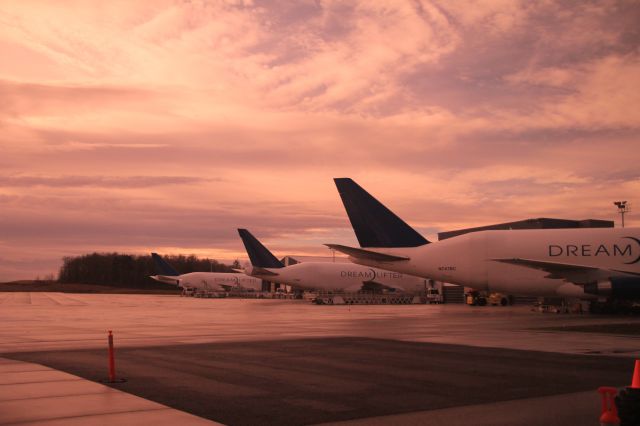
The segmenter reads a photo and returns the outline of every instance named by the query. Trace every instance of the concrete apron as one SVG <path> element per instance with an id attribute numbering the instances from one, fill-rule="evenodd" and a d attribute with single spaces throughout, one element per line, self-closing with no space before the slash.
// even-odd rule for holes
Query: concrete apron
<path id="1" fill-rule="evenodd" d="M 106 424 L 129 425 L 151 424 L 155 426 L 174 425 L 218 425 L 219 423 L 204 419 L 76 376 L 37 364 L 0 358 L 0 424 L 5 425 L 19 424 L 24 425 L 102 425 Z"/>

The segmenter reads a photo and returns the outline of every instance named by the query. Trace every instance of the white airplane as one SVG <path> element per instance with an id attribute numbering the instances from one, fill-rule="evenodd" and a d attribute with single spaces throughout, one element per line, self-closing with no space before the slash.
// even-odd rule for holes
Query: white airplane
<path id="1" fill-rule="evenodd" d="M 184 289 L 192 289 L 197 292 L 220 291 L 227 291 L 233 288 L 239 288 L 260 291 L 262 287 L 262 281 L 256 278 L 250 277 L 243 273 L 207 272 L 194 272 L 183 274 L 179 274 L 172 266 L 156 253 L 152 253 L 152 257 L 155 263 L 157 275 L 149 276 L 156 281 L 179 286 Z"/>
<path id="2" fill-rule="evenodd" d="M 349 178 L 336 178 L 335 182 L 361 248 L 332 244 L 326 245 L 347 255 L 356 263 L 462 285 L 481 290 L 517 295 L 552 297 L 556 296 L 586 298 L 640 299 L 640 228 L 594 228 L 478 231 L 431 243 Z"/>
<path id="3" fill-rule="evenodd" d="M 278 259 L 246 229 L 237 229 L 252 263 L 251 269 L 244 271 L 249 275 L 272 282 L 289 285 L 296 288 L 308 290 L 349 291 L 367 291 L 396 290 L 411 292 L 423 291 L 425 287 L 425 279 L 400 273 L 362 266 L 350 263 L 316 262 L 303 262 L 286 266 Z"/>

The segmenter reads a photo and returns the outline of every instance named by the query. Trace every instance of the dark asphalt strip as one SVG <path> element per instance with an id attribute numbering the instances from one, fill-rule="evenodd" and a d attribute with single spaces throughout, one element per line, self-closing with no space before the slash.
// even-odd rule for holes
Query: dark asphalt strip
<path id="1" fill-rule="evenodd" d="M 116 349 L 117 375 L 128 380 L 112 387 L 203 417 L 231 425 L 250 425 L 263 424 L 298 425 L 384 415 L 591 390 L 603 385 L 622 386 L 629 380 L 633 360 L 601 356 L 576 355 L 362 338 L 324 338 L 275 341 L 216 343 Z M 107 349 L 2 354 L 8 358 L 38 363 L 96 381 L 107 378 Z"/>

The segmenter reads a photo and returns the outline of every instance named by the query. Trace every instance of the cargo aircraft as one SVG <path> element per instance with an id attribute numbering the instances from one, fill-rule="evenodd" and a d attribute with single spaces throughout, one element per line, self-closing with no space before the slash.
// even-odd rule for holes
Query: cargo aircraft
<path id="1" fill-rule="evenodd" d="M 177 271 L 166 261 L 156 253 L 152 253 L 152 257 L 156 268 L 156 275 L 150 277 L 157 281 L 178 286 L 184 289 L 191 289 L 199 293 L 213 291 L 228 291 L 234 288 L 246 289 L 260 291 L 262 287 L 262 281 L 240 272 L 236 273 L 214 272 L 194 272 L 181 274 Z"/>
<path id="2" fill-rule="evenodd" d="M 247 229 L 237 229 L 244 244 L 251 261 L 252 267 L 245 271 L 248 275 L 272 282 L 289 285 L 295 288 L 309 290 L 342 291 L 396 291 L 416 292 L 425 290 L 425 279 L 419 277 L 367 267 L 351 263 L 315 262 L 303 262 L 286 266 L 279 260 L 258 240 Z"/>
<path id="3" fill-rule="evenodd" d="M 597 228 L 514 230 L 487 230 L 470 233 L 431 243 L 351 179 L 347 178 L 335 178 L 335 183 L 360 246 L 356 248 L 332 243 L 326 246 L 348 255 L 353 262 L 364 265 L 466 286 L 476 289 L 515 295 L 552 297 L 557 296 L 590 299 L 640 299 L 640 228 Z"/>

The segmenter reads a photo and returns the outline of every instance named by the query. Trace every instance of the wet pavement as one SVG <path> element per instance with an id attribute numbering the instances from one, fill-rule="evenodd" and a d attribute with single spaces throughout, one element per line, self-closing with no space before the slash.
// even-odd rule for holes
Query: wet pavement
<path id="1" fill-rule="evenodd" d="M 600 414 L 600 401 L 598 396 L 594 391 L 549 396 L 471 405 L 377 417 L 343 421 L 323 423 L 322 426 L 385 426 L 392 425 L 415 426 L 431 425 L 462 426 L 511 426 L 518 425 L 543 426 L 598 425 Z"/>
<path id="2" fill-rule="evenodd" d="M 113 387 L 199 416 L 231 424 L 304 424 L 350 420 L 356 425 L 368 420 L 381 424 L 461 424 L 473 412 L 475 424 L 498 424 L 505 419 L 517 419 L 517 424 L 540 424 L 542 406 L 548 418 L 576 419 L 576 424 L 587 424 L 597 410 L 595 390 L 600 385 L 624 386 L 631 376 L 633 358 L 640 356 L 640 336 L 570 331 L 573 326 L 594 326 L 594 330 L 607 330 L 606 324 L 640 324 L 640 318 L 532 313 L 528 307 L 471 307 L 460 305 L 346 306 L 317 306 L 300 300 L 200 299 L 150 295 L 97 295 L 49 293 L 0 293 L 0 356 L 45 365 L 96 381 L 106 377 L 106 330 L 114 329 L 118 372 L 130 380 Z M 66 382 L 60 382 L 54 391 L 65 393 Z"/>
<path id="3" fill-rule="evenodd" d="M 634 361 L 610 357 L 574 355 L 389 340 L 344 337 L 253 342 L 237 342 L 119 349 L 117 353 L 117 372 L 128 380 L 112 387 L 206 418 L 233 425 L 275 424 L 282 425 L 299 425 L 444 408 L 577 392 L 595 389 L 603 383 L 625 384 Z M 20 353 L 7 355 L 20 360 L 39 363 L 96 381 L 106 378 L 105 350 L 93 350 Z"/>
<path id="4" fill-rule="evenodd" d="M 640 325 L 640 317 L 610 317 L 586 315 L 546 314 L 531 312 L 528 306 L 494 307 L 472 307 L 464 305 L 407 305 L 317 306 L 304 301 L 240 299 L 202 299 L 152 295 L 107 295 L 48 293 L 0 293 L 0 353 L 39 350 L 97 348 L 105 346 L 107 330 L 113 330 L 118 345 L 123 347 L 168 344 L 183 344 L 321 337 L 339 337 L 350 336 L 554 352 L 574 354 L 601 354 L 628 357 L 640 357 L 640 336 L 550 330 L 545 328 L 619 323 Z"/>

